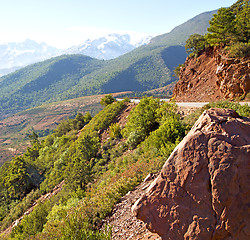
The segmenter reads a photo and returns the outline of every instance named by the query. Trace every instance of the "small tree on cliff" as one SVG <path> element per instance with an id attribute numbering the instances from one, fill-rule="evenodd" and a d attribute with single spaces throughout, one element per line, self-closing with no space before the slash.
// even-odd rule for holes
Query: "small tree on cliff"
<path id="1" fill-rule="evenodd" d="M 199 52 L 200 52 L 205 49 L 208 45 L 206 40 L 205 37 L 199 34 L 194 34 L 189 37 L 189 38 L 186 42 L 185 48 L 187 53 L 191 55 L 189 56 L 197 56 Z"/>

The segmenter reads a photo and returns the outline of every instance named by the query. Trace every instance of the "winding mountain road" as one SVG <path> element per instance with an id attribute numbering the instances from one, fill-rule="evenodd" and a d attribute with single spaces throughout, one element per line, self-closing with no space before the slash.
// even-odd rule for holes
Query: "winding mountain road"
<path id="1" fill-rule="evenodd" d="M 195 107 L 199 108 L 204 106 L 205 105 L 209 103 L 210 102 L 176 102 L 177 105 L 181 107 Z M 140 99 L 130 99 L 131 102 L 138 103 L 140 102 Z M 241 105 L 248 104 L 249 107 L 250 103 L 250 102 L 239 102 Z M 167 101 L 167 102 L 171 99 L 160 99 L 160 101 Z M 117 101 L 121 101 L 124 99 L 116 98 Z"/>

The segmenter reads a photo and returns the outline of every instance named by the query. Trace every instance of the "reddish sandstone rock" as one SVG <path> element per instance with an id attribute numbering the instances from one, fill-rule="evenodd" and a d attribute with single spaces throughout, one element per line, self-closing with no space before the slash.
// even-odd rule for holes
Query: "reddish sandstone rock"
<path id="1" fill-rule="evenodd" d="M 250 202 L 250 163 L 250 118 L 240 118 L 237 113 L 232 110 L 216 109 L 211 109 L 204 112 L 189 133 L 177 147 L 166 162 L 159 176 L 150 186 L 145 194 L 135 204 L 132 209 L 135 215 L 146 223 L 150 231 L 156 232 L 164 239 L 172 240 L 181 239 L 241 239 L 250 239 L 250 214 L 249 210 Z"/>
<path id="2" fill-rule="evenodd" d="M 250 61 L 249 56 L 243 59 L 229 58 L 223 52 L 220 48 L 216 47 L 214 48 L 209 48 L 200 54 L 197 58 L 189 57 L 186 60 L 184 65 L 180 70 L 179 82 L 178 80 L 173 91 L 173 95 L 176 101 L 181 102 L 199 101 L 201 102 L 214 101 L 226 99 L 232 99 L 246 95 L 250 90 Z"/>

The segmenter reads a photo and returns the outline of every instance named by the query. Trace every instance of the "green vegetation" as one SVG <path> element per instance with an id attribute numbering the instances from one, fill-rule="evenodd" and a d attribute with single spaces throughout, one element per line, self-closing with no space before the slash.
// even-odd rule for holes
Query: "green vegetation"
<path id="1" fill-rule="evenodd" d="M 179 64 L 174 70 L 174 74 L 178 79 L 180 75 L 180 69 L 186 65 L 183 64 Z"/>
<path id="2" fill-rule="evenodd" d="M 234 19 L 235 17 L 233 12 L 228 8 L 223 8 L 219 9 L 217 14 L 214 14 L 214 16 L 210 22 L 210 26 L 208 29 L 209 32 L 206 36 L 208 42 L 211 46 L 220 45 L 221 43 L 224 44 L 228 45 L 232 40 L 234 36 Z"/>
<path id="3" fill-rule="evenodd" d="M 185 117 L 184 120 L 185 124 L 186 124 L 190 127 L 192 126 L 204 110 L 206 110 L 212 108 L 226 108 L 235 110 L 240 116 L 245 117 L 250 117 L 250 106 L 249 108 L 248 104 L 240 105 L 239 103 L 229 102 L 231 101 L 226 101 L 222 100 L 224 101 L 213 102 L 208 104 L 197 110 L 193 113 Z"/>
<path id="4" fill-rule="evenodd" d="M 104 106 L 106 106 L 114 102 L 115 100 L 114 96 L 113 98 L 111 94 L 110 94 L 108 95 L 107 95 L 101 99 L 100 104 Z"/>
<path id="5" fill-rule="evenodd" d="M 118 123 L 112 123 L 109 128 L 110 132 L 110 137 L 113 138 L 119 138 L 121 135 L 121 129 Z"/>
<path id="6" fill-rule="evenodd" d="M 188 54 L 192 57 L 192 56 L 197 57 L 198 53 L 199 53 L 205 49 L 208 45 L 206 40 L 204 36 L 198 34 L 194 34 L 189 37 L 189 38 L 186 42 L 186 43 L 185 47 Z"/>
<path id="7" fill-rule="evenodd" d="M 182 139 L 203 110 L 213 107 L 230 108 L 235 110 L 242 116 L 250 116 L 250 108 L 246 105 L 242 106 L 238 104 L 227 102 L 210 103 L 192 115 L 182 120 L 177 112 L 177 106 L 174 102 L 166 103 L 152 97 L 144 97 L 138 105 L 131 110 L 124 127 L 116 122 L 120 114 L 128 105 L 128 99 L 117 103 L 111 95 L 106 95 L 101 101 L 105 108 L 93 117 L 88 113 L 72 113 L 73 117 L 62 121 L 52 133 L 41 139 L 35 131 L 29 135 L 30 145 L 22 156 L 17 157 L 8 162 L 4 163 L 0 169 L 0 231 L 6 229 L 12 222 L 20 217 L 42 194 L 44 200 L 38 202 L 31 213 L 24 216 L 21 222 L 14 227 L 10 235 L 4 237 L 10 239 L 111 239 L 111 230 L 108 226 L 105 231 L 100 231 L 103 218 L 110 214 L 114 205 L 123 196 L 141 182 L 148 173 L 154 173 L 158 172 L 175 147 Z M 151 44 L 140 48 L 115 60 L 104 62 L 82 56 L 62 56 L 28 67 L 6 77 L 0 82 L 0 102 L 2 107 L 1 111 L 14 111 L 43 102 L 68 98 L 94 92 L 112 92 L 130 87 L 134 89 L 143 90 L 164 86 L 172 81 L 171 74 L 173 70 L 179 63 L 179 59 L 171 58 L 176 50 L 183 57 L 183 47 L 167 45 L 165 37 L 162 36 L 153 40 Z M 246 34 L 247 24 L 241 22 L 243 18 L 242 11 L 247 12 L 247 2 L 243 0 L 238 2 L 228 10 L 221 10 L 212 20 L 211 26 L 215 27 L 218 21 L 224 21 L 233 15 L 237 23 L 235 27 L 237 34 L 232 37 L 235 44 L 241 43 L 245 46 L 248 35 Z M 206 39 L 210 39 L 214 44 L 215 35 L 208 38 L 200 35 L 192 35 L 187 49 L 196 54 L 206 46 Z M 54 195 L 44 195 L 51 192 L 58 184 L 62 184 L 63 188 Z M 243 29 L 241 41 L 238 36 L 240 23 Z M 28 111 L 38 114 L 40 107 Z M 193 26 L 197 23 L 188 22 L 182 26 Z M 50 88 L 55 89 L 58 85 L 58 90 L 51 95 Z M 109 134 L 106 140 L 102 138 L 102 133 Z M 58 67 L 60 70 L 56 75 L 53 69 Z M 221 31 L 223 33 L 231 35 L 233 31 L 229 33 Z M 22 95 L 24 102 L 20 104 Z M 223 44 L 230 44 L 224 40 Z M 205 17 L 201 15 L 197 19 Z M 225 25 L 226 30 L 230 28 Z M 34 72 L 33 66 L 37 68 Z"/>
<path id="8" fill-rule="evenodd" d="M 29 135 L 34 131 L 41 139 L 54 132 L 53 131 L 63 119 L 74 119 L 78 113 L 82 113 L 83 115 L 88 114 L 88 118 L 97 114 L 104 107 L 100 105 L 100 101 L 103 95 L 96 95 L 94 96 L 87 96 L 75 99 L 46 104 L 20 112 L 14 115 L 9 118 L 0 121 L 0 166 L 6 161 L 10 160 L 12 158 L 11 154 L 14 154 L 7 149 L 18 149 L 18 153 L 23 153 L 27 147 L 29 140 Z M 86 119 L 87 123 L 90 119 Z"/>
<path id="9" fill-rule="evenodd" d="M 237 43 L 231 45 L 226 48 L 229 53 L 229 57 L 238 58 L 236 57 L 241 58 L 242 58 L 246 56 L 250 56 L 250 43 L 237 42 Z"/>
<path id="10" fill-rule="evenodd" d="M 160 103 L 159 99 L 155 100 L 151 97 L 149 98 L 145 98 L 141 99 L 140 103 L 137 107 L 133 109 L 128 118 L 128 121 L 125 128 L 122 131 L 122 135 L 129 138 L 127 139 L 129 140 L 134 139 L 136 145 L 142 141 L 148 136 L 151 131 L 155 130 L 158 126 L 156 114 L 158 109 L 160 105 Z"/>
<path id="11" fill-rule="evenodd" d="M 11 223 L 25 212 L 41 194 L 49 193 L 55 186 L 64 180 L 63 188 L 58 194 L 38 203 L 30 214 L 25 216 L 21 222 L 13 229 L 8 239 L 110 239 L 112 229 L 108 228 L 103 232 L 99 231 L 103 218 L 111 213 L 113 205 L 125 194 L 143 180 L 148 173 L 154 173 L 160 170 L 162 166 L 175 147 L 179 143 L 203 110 L 213 107 L 230 108 L 234 109 L 242 116 L 250 116 L 250 108 L 246 105 L 242 106 L 234 103 L 226 102 L 211 103 L 188 118 L 181 120 L 177 112 L 177 107 L 175 103 L 162 102 L 151 97 L 146 97 L 129 113 L 126 125 L 122 128 L 118 123 L 114 121 L 129 103 L 125 101 L 109 104 L 100 112 L 91 118 L 89 114 L 77 114 L 74 119 L 64 120 L 51 135 L 40 141 L 36 133 L 30 135 L 31 146 L 27 150 L 24 155 L 5 163 L 0 169 L 0 230 L 6 229 Z M 109 130 L 110 137 L 101 143 L 100 135 L 104 130 Z M 81 135 L 76 136 L 81 125 Z"/>
<path id="12" fill-rule="evenodd" d="M 90 120 L 89 114 L 77 114 L 75 118 L 62 121 L 55 131 L 40 142 L 37 134 L 33 133 L 30 137 L 31 147 L 29 147 L 24 155 L 4 164 L 1 168 L 0 190 L 1 198 L 1 230 L 5 229 L 12 221 L 21 216 L 38 196 L 49 192 L 64 179 L 65 183 L 63 189 L 58 194 L 43 202 L 39 203 L 29 215 L 25 216 L 21 222 L 14 228 L 9 239 L 32 239 L 35 235 L 37 239 L 110 239 L 110 228 L 105 232 L 98 231 L 102 218 L 111 212 L 113 206 L 120 198 L 135 186 L 150 172 L 158 171 L 175 146 L 185 135 L 186 128 L 182 123 L 176 111 L 176 105 L 172 103 L 163 103 L 151 97 L 143 99 L 131 113 L 125 126 L 122 130 L 118 124 L 113 122 L 115 117 L 129 104 L 125 101 L 109 104 L 100 112 Z M 105 129 L 109 129 L 111 138 L 101 145 L 99 134 Z M 132 133 L 137 131 L 142 135 L 139 140 L 131 145 L 130 140 Z M 76 137 L 79 126 L 83 127 L 80 136 Z M 121 132 L 126 136 L 125 141 L 121 139 Z M 127 152 L 130 147 L 136 148 L 135 151 Z M 152 144 L 152 149 L 148 144 Z"/>

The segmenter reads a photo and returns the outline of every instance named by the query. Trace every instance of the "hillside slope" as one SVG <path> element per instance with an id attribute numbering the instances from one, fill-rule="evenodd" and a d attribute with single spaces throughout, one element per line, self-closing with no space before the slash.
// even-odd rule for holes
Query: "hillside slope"
<path id="1" fill-rule="evenodd" d="M 167 103 L 151 97 L 142 99 L 138 105 L 124 101 L 110 104 L 92 118 L 77 115 L 74 119 L 70 119 L 61 123 L 54 132 L 41 141 L 34 133 L 31 137 L 31 145 L 23 155 L 5 163 L 0 168 L 0 238 L 5 239 L 1 233 L 10 226 L 15 226 L 11 232 L 11 237 L 21 239 L 68 239 L 73 237 L 77 239 L 110 239 L 111 231 L 100 232 L 105 217 L 110 216 L 113 206 L 127 193 L 132 190 L 149 174 L 158 172 L 172 151 L 185 135 L 188 128 L 177 112 L 177 106 L 173 103 Z M 230 104 L 243 113 L 243 116 L 249 116 L 249 108 L 244 108 L 236 104 Z M 63 184 L 57 194 L 53 195 L 54 190 Z M 31 206 L 35 206 L 32 210 L 23 215 Z M 41 195 L 44 200 L 36 204 Z M 118 229 L 119 235 L 126 225 Z M 22 221 L 14 221 L 18 219 Z"/>
<path id="2" fill-rule="evenodd" d="M 5 161 L 9 160 L 13 157 L 21 154 L 30 146 L 28 134 L 29 136 L 34 130 L 39 137 L 44 137 L 53 132 L 60 122 L 69 118 L 74 118 L 78 112 L 84 114 L 88 112 L 93 116 L 97 114 L 103 107 L 100 103 L 101 98 L 105 95 L 95 95 L 93 96 L 86 96 L 74 99 L 57 102 L 46 104 L 33 108 L 31 108 L 15 114 L 7 118 L 0 121 L 0 167 Z M 115 97 L 121 93 L 114 93 L 113 96 Z"/>
<path id="3" fill-rule="evenodd" d="M 103 62 L 83 55 L 65 55 L 31 65 L 1 78 L 0 81 L 0 112 L 3 113 L 15 112 L 19 111 L 42 104 L 42 103 L 55 101 L 63 99 L 69 99 L 65 95 L 73 86 L 77 84 L 81 78 L 90 73 L 103 66 Z M 4 117 L 2 113 L 0 117 Z"/>

